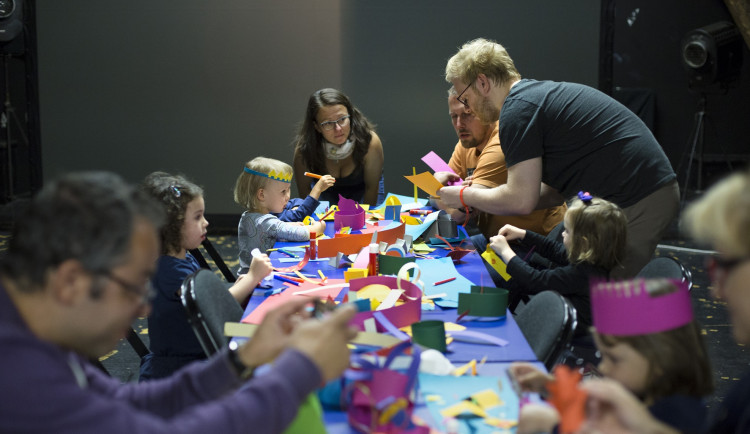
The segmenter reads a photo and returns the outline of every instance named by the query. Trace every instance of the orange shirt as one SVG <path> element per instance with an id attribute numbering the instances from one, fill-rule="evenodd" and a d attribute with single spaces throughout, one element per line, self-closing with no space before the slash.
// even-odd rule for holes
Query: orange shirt
<path id="1" fill-rule="evenodd" d="M 491 188 L 507 183 L 507 169 L 504 155 L 501 149 L 498 132 L 498 122 L 495 122 L 494 129 L 487 143 L 480 153 L 474 148 L 464 148 L 459 141 L 456 146 L 448 165 L 463 179 L 473 174 L 473 185 L 480 185 Z M 526 216 L 505 216 L 493 215 L 483 212 L 476 213 L 476 223 L 481 232 L 488 238 L 495 235 L 503 225 L 509 224 L 544 235 L 550 232 L 558 223 L 562 221 L 567 207 L 563 204 L 557 207 L 537 210 Z"/>

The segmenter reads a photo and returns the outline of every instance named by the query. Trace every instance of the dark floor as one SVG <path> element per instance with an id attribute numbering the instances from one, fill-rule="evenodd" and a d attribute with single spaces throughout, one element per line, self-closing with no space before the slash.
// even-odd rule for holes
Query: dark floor
<path id="1" fill-rule="evenodd" d="M 659 245 L 656 254 L 662 256 L 670 256 L 678 260 L 691 270 L 694 283 L 692 293 L 695 311 L 698 319 L 702 324 L 715 375 L 716 393 L 708 401 L 708 406 L 713 406 L 725 396 L 728 389 L 748 367 L 749 358 L 745 347 L 735 343 L 732 337 L 730 323 L 722 302 L 711 300 L 709 292 L 709 280 L 704 268 L 704 262 L 708 252 L 697 249 L 695 245 L 673 234 Z M 124 339 L 115 350 L 102 359 L 103 364 L 110 374 L 124 382 L 137 381 L 138 375 L 139 357 Z M 208 237 L 232 270 L 237 268 L 236 254 L 237 245 L 235 236 L 220 235 Z M 145 319 L 139 319 L 133 326 L 147 345 L 148 339 Z M 7 233 L 0 233 L 0 250 L 4 250 L 8 237 Z"/>

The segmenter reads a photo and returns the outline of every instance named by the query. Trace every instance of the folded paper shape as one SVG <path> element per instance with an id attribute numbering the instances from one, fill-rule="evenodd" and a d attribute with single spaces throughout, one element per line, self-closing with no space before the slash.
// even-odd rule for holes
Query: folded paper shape
<path id="1" fill-rule="evenodd" d="M 404 303 L 378 312 L 382 314 L 396 327 L 405 327 L 421 320 L 421 305 L 422 291 L 416 284 L 402 279 L 399 287 L 405 291 L 401 297 Z M 349 282 L 350 288 L 350 292 L 355 292 L 369 285 L 384 285 L 390 288 L 395 289 L 399 288 L 398 279 L 391 276 L 371 276 L 360 279 L 354 279 Z M 361 330 L 365 330 L 364 322 L 373 317 L 373 312 L 358 312 L 349 324 L 357 327 Z M 377 327 L 377 331 L 382 332 L 386 330 L 379 322 L 376 322 Z"/>
<path id="2" fill-rule="evenodd" d="M 355 230 L 359 230 L 365 226 L 365 210 L 354 200 L 344 198 L 343 196 L 339 195 L 338 211 L 335 213 L 334 220 L 334 229 L 337 231 L 344 227 L 349 227 Z"/>

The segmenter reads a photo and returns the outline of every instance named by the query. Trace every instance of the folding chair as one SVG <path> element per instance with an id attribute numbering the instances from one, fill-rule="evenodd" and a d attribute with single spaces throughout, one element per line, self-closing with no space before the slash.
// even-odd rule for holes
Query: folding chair
<path id="1" fill-rule="evenodd" d="M 222 274 L 228 282 L 232 283 L 237 280 L 233 272 L 228 268 L 220 254 L 212 245 L 207 237 L 202 243 L 202 245 Z M 202 268 L 211 269 L 210 265 L 206 261 L 200 250 L 196 248 L 189 251 L 196 259 Z"/>
<path id="2" fill-rule="evenodd" d="M 561 295 L 554 291 L 543 291 L 533 297 L 517 315 L 515 320 L 538 359 L 549 371 L 558 362 L 572 339 L 577 323 L 577 314 L 575 308 Z"/>
<path id="3" fill-rule="evenodd" d="M 692 273 L 680 262 L 675 258 L 662 256 L 651 259 L 635 277 L 648 278 L 668 278 L 677 279 L 687 283 L 688 287 L 688 290 L 692 289 Z"/>
<path id="4" fill-rule="evenodd" d="M 182 285 L 181 296 L 182 303 L 186 310 L 189 321 L 205 353 L 209 356 L 215 353 L 228 344 L 229 340 L 224 334 L 224 323 L 229 322 L 238 322 L 242 318 L 243 310 L 227 289 L 226 285 L 219 276 L 207 269 L 201 269 L 186 277 Z"/>

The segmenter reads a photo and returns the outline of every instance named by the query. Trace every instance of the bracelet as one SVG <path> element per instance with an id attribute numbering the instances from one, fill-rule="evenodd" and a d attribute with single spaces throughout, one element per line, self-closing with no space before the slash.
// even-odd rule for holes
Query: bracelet
<path id="1" fill-rule="evenodd" d="M 228 359 L 231 365 L 234 369 L 236 373 L 241 380 L 247 380 L 253 376 L 255 368 L 246 366 L 241 360 L 238 353 L 238 347 L 236 348 L 231 348 L 228 352 Z"/>
<path id="2" fill-rule="evenodd" d="M 465 203 L 463 197 L 464 190 L 469 186 L 462 186 L 459 196 L 461 204 L 465 208 L 467 213 L 469 212 L 469 208 Z"/>

